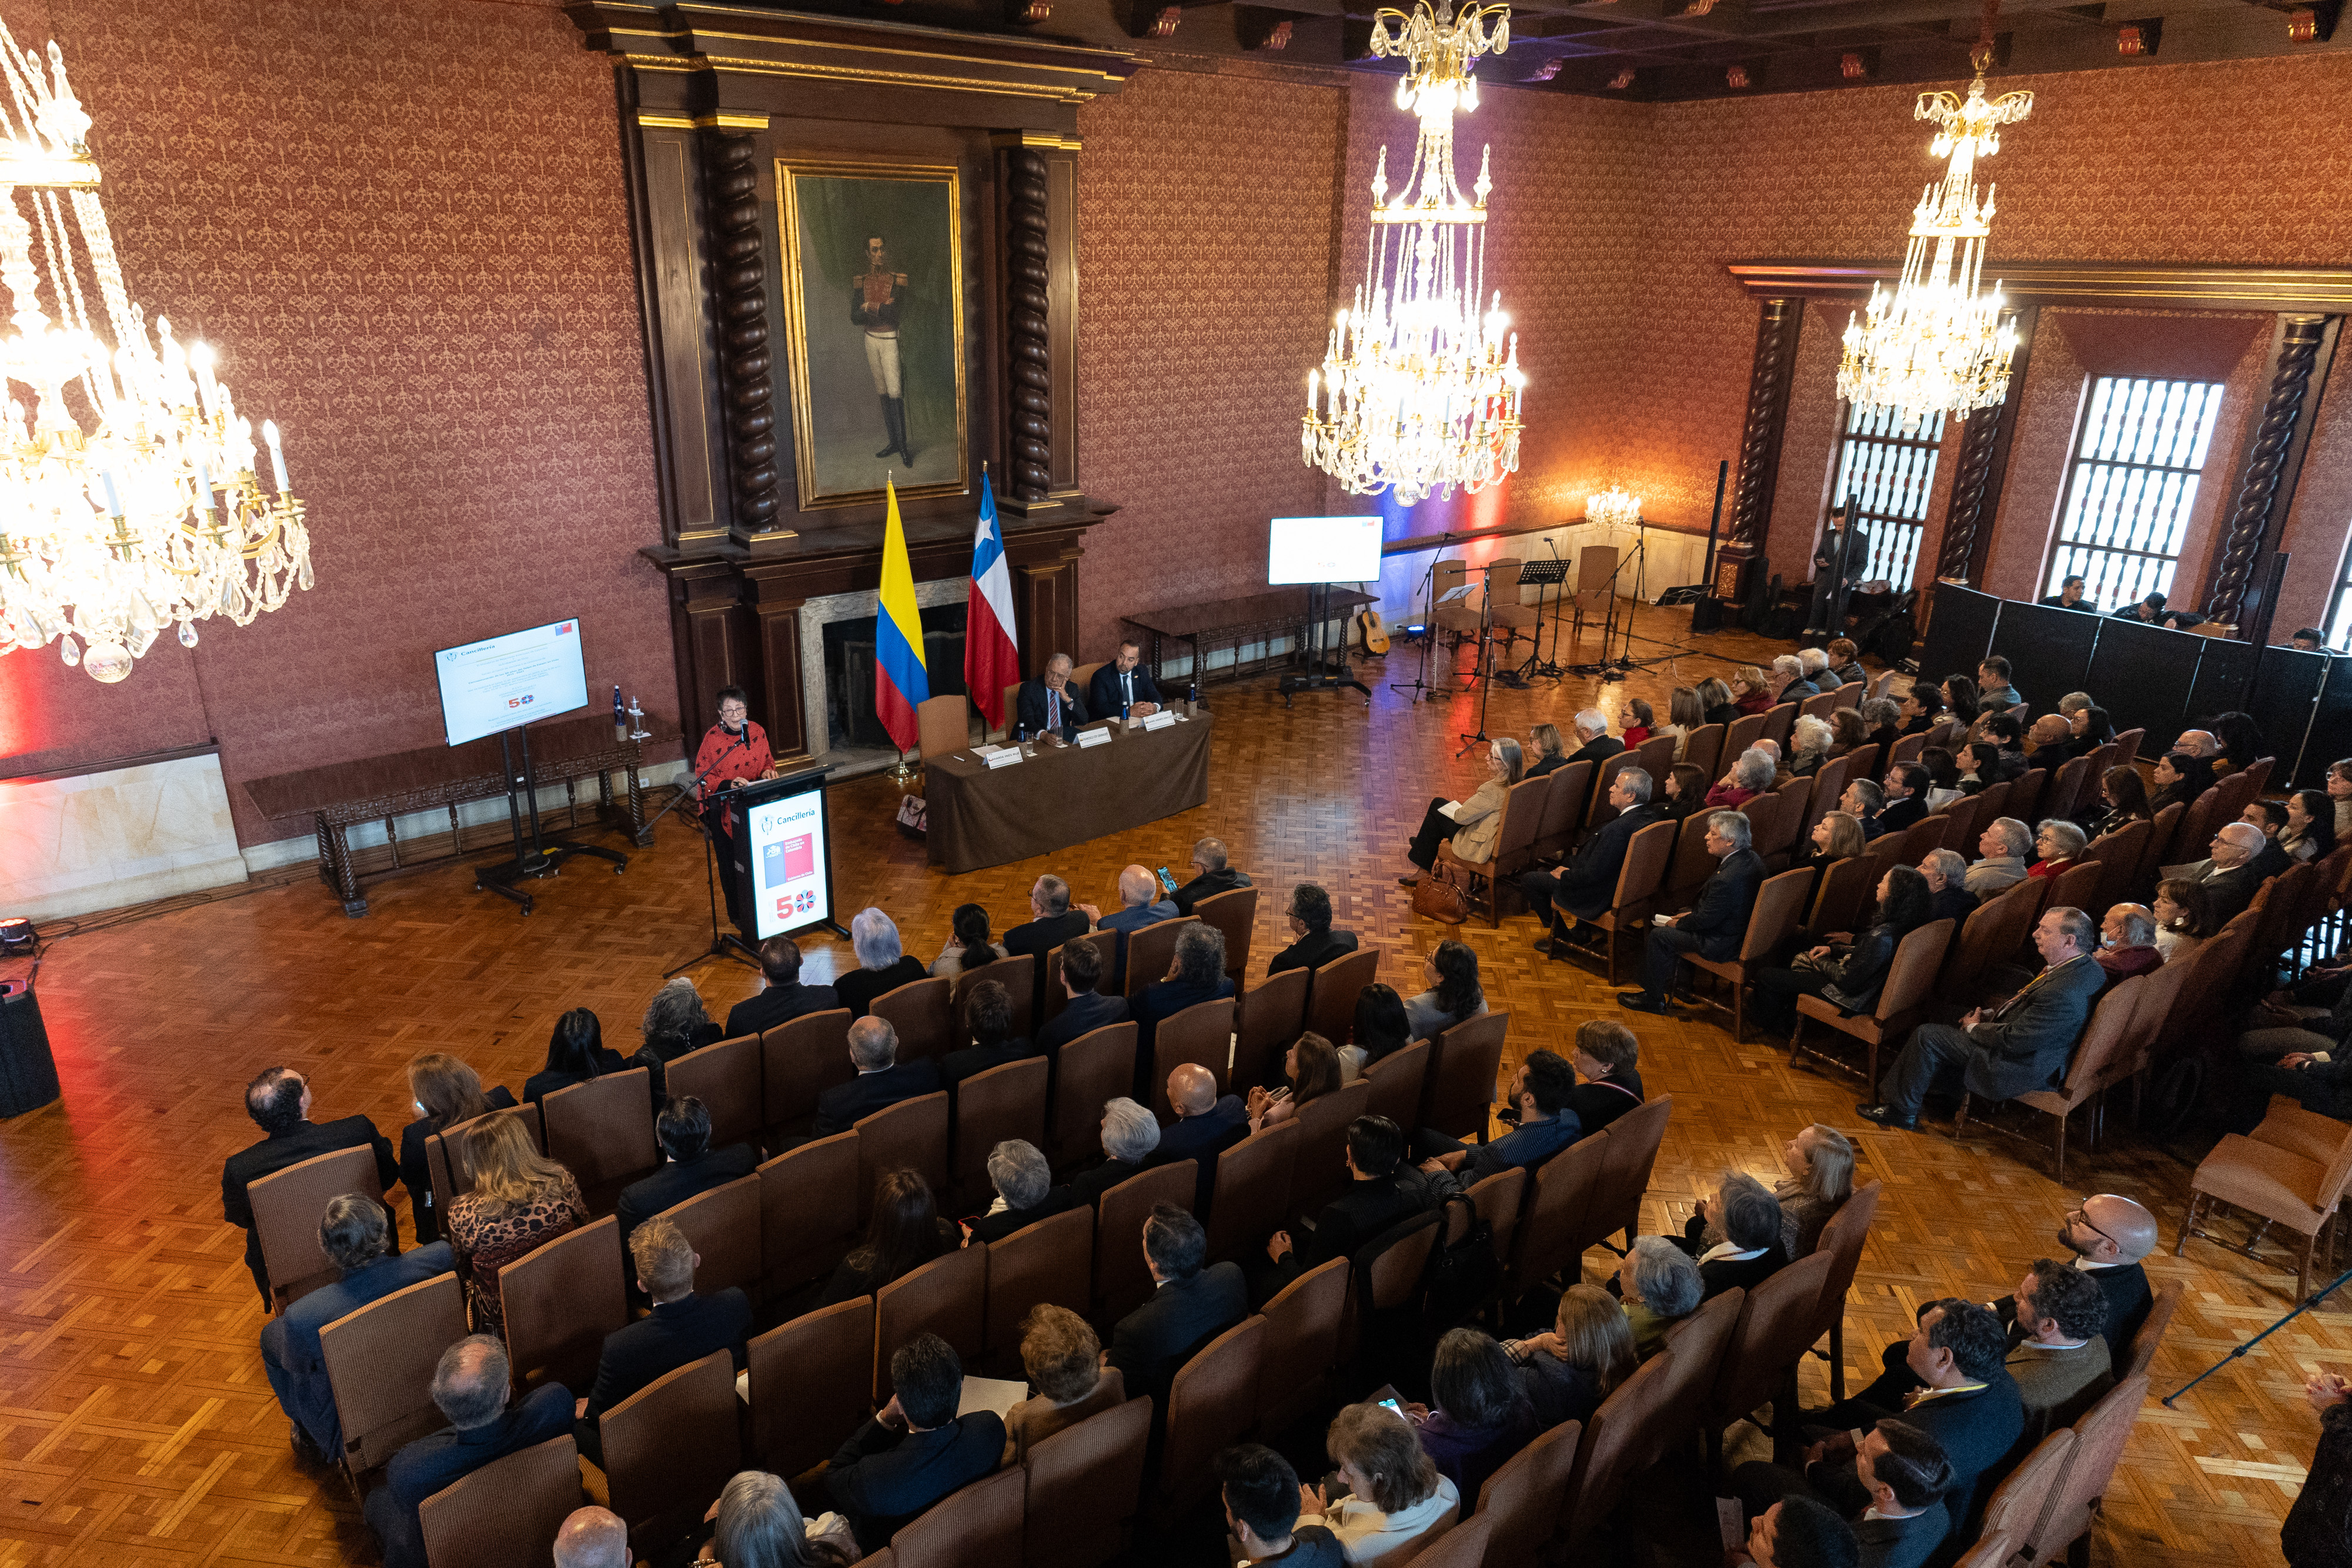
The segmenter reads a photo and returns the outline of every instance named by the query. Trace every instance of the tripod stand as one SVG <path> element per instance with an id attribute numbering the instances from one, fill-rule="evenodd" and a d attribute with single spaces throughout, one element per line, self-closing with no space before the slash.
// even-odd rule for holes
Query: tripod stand
<path id="1" fill-rule="evenodd" d="M 1437 701 L 1444 694 L 1442 689 L 1434 687 L 1426 681 L 1431 651 L 1436 633 L 1433 619 L 1433 583 L 1436 558 L 1433 554 L 1423 575 L 1422 590 L 1425 602 L 1420 638 L 1422 646 L 1419 669 L 1414 680 L 1405 683 L 1391 683 L 1388 689 L 1395 691 L 1412 691 L 1414 701 L 1425 700 Z M 1451 535 L 1442 535 L 1439 551 L 1443 550 Z"/>
<path id="2" fill-rule="evenodd" d="M 1521 684 L 1534 676 L 1559 679 L 1563 671 L 1556 663 L 1543 660 L 1541 656 L 1544 602 L 1541 591 L 1547 587 L 1557 589 L 1565 582 L 1569 563 L 1556 555 L 1550 559 L 1524 563 L 1518 579 L 1522 585 L 1532 583 L 1538 586 L 1537 619 L 1531 653 L 1527 661 L 1512 673 Z M 1554 621 L 1555 651 L 1559 614 L 1555 596 Z"/>
<path id="3" fill-rule="evenodd" d="M 1480 694 L 1478 727 L 1475 733 L 1457 732 L 1466 744 L 1456 754 L 1457 758 L 1465 754 L 1476 745 L 1490 740 L 1485 729 L 1486 713 L 1495 680 L 1491 638 L 1491 578 L 1487 590 L 1482 593 L 1478 641 L 1478 653 L 1470 679 L 1475 682 L 1485 675 Z M 1465 571 L 1491 572 L 1491 567 L 1465 567 Z"/>
<path id="4" fill-rule="evenodd" d="M 489 890 L 518 904 L 526 916 L 533 912 L 534 899 L 515 883 L 558 874 L 562 863 L 579 854 L 613 861 L 617 875 L 625 871 L 629 857 L 616 851 L 560 841 L 551 847 L 542 844 L 527 725 L 500 734 L 502 766 L 507 779 L 514 846 L 513 860 L 477 869 L 477 891 Z M 509 736 L 521 737 L 521 768 L 517 773 Z M 522 821 L 527 812 L 530 827 L 529 847 L 523 842 Z"/>
<path id="5" fill-rule="evenodd" d="M 703 839 L 706 854 L 706 880 L 711 933 L 709 947 L 664 972 L 665 980 L 710 957 L 729 957 L 754 967 L 759 967 L 755 953 L 737 935 L 719 931 L 715 874 L 715 829 L 698 813 L 695 823 Z M 707 777 L 737 750 L 749 744 L 749 726 L 734 745 L 716 758 L 667 804 L 646 826 L 644 831 L 648 842 L 657 822 L 688 800 L 697 798 Z"/>
<path id="6" fill-rule="evenodd" d="M 2315 1291 L 2296 1307 L 2257 1335 L 2234 1348 L 2227 1355 L 2171 1395 L 2163 1397 L 2161 1403 L 2169 1409 L 2179 1397 L 2231 1362 L 2243 1358 L 2257 1344 L 2315 1306 L 2352 1279 L 2352 1269 Z"/>

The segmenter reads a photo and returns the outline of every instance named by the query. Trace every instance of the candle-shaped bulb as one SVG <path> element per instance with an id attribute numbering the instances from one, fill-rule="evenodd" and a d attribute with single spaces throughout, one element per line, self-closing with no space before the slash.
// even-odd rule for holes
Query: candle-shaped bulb
<path id="1" fill-rule="evenodd" d="M 281 496 L 288 495 L 289 487 L 280 444 L 279 433 L 273 421 L 265 421 L 262 428 L 264 440 L 269 451 L 277 491 Z"/>

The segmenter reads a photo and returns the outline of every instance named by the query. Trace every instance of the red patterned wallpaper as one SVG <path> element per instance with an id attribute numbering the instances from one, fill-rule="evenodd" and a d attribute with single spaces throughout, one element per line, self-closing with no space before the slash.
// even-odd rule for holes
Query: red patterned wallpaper
<path id="1" fill-rule="evenodd" d="M 218 737 L 241 839 L 249 844 L 308 831 L 257 817 L 236 782 L 289 768 L 436 743 L 440 735 L 431 649 L 570 614 L 583 622 L 591 690 L 623 684 L 665 716 L 675 706 L 667 618 L 659 574 L 633 552 L 657 534 L 638 321 L 609 69 L 551 5 L 409 0 L 394 8 L 346 0 L 49 0 L 47 18 L 9 14 L 20 42 L 37 46 L 51 25 L 94 128 L 109 212 L 133 297 L 216 347 L 241 408 L 286 428 L 288 464 L 310 506 L 318 588 L 245 630 L 206 622 L 192 658 L 166 637 L 125 683 L 103 688 L 44 651 L 0 657 L 0 751 L 13 771 L 66 766 Z"/>

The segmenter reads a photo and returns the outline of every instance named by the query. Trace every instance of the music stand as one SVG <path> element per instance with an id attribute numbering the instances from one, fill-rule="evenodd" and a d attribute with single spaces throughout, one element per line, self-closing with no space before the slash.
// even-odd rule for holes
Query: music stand
<path id="1" fill-rule="evenodd" d="M 1538 615 L 1533 651 L 1524 665 L 1512 672 L 1522 683 L 1532 675 L 1559 679 L 1561 672 L 1556 663 L 1542 661 L 1541 643 L 1544 600 L 1540 590 L 1548 587 L 1557 590 L 1563 585 L 1569 570 L 1569 561 L 1556 556 L 1549 559 L 1529 560 L 1522 564 L 1519 580 L 1523 585 L 1531 583 L 1538 587 Z M 1555 645 L 1557 630 L 1557 594 L 1554 596 Z"/>

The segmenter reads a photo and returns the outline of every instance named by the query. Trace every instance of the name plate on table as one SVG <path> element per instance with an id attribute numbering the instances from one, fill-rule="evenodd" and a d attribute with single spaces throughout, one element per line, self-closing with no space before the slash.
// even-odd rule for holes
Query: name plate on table
<path id="1" fill-rule="evenodd" d="M 1145 718 L 1141 723 L 1142 730 L 1149 732 L 1171 727 L 1178 721 L 1178 716 L 1171 711 L 1164 709 Z"/>
<path id="2" fill-rule="evenodd" d="M 1005 747 L 987 754 L 984 759 L 987 767 L 992 770 L 1018 764 L 1024 760 L 1024 753 L 1016 747 Z"/>
<path id="3" fill-rule="evenodd" d="M 1108 744 L 1114 737 L 1108 728 L 1095 728 L 1080 731 L 1076 743 L 1079 748 L 1088 748 Z"/>

